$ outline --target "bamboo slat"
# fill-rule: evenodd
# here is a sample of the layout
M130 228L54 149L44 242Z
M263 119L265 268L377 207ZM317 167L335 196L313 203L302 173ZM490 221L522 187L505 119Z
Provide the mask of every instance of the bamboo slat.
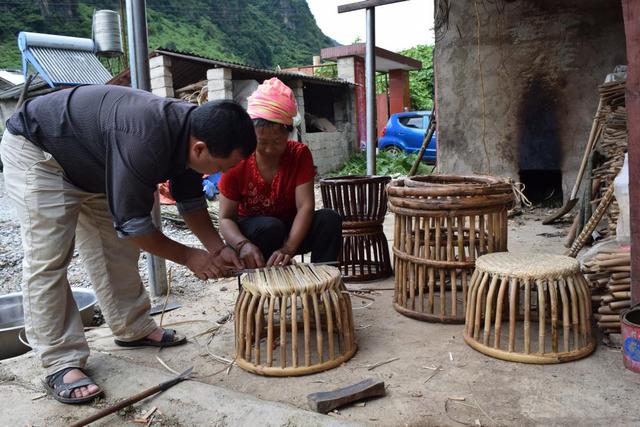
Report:
M513 202L513 192L510 184L504 179L481 176L432 175L394 180L388 186L389 203L390 209L395 215L394 243L395 287L394 308L404 315L422 320L449 323L463 323L467 307L469 278L473 271L477 257L487 253L507 251L507 212Z
M493 357L509 361L540 364L564 362L585 357L595 349L595 341L591 329L591 297L588 283L582 276L579 263L573 258L562 256L539 254L528 254L494 253L482 256L476 261L476 268L470 281L464 333L464 341L478 351ZM605 327L615 327L619 321L613 315L602 315L597 321ZM481 325L485 325L483 333L479 334ZM490 335L494 336L492 345ZM497 288L498 279L501 283Z
M258 269L245 274L241 277L242 289L235 307L236 363L247 371L266 376L292 376L309 374L333 368L345 362L355 354L357 348L355 340L353 317L350 298L342 281L339 270L335 267L307 264L297 264L285 267Z
M339 213L342 218L342 237L343 241L342 250L339 257L339 266L345 282L378 280L390 276L392 272L391 263L387 240L382 226L387 209L387 194L385 188L386 184L390 181L390 177L380 176L343 176L320 180L320 188L324 207L332 209ZM403 225L396 222L396 231Z

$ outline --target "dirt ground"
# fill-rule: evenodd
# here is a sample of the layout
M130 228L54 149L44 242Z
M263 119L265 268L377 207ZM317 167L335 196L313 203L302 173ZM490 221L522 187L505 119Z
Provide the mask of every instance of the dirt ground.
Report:
M241 393L232 396L253 396L263 403L276 402L297 415L296 408L307 409L306 394L317 391L327 391L372 377L384 380L388 391L385 397L344 408L325 417L294 418L284 422L260 418L245 411L245 406L238 404L236 418L210 418L209 425L318 425L344 421L364 425L397 426L443 426L476 425L491 426L640 425L640 416L638 412L640 376L623 368L620 351L599 345L595 353L586 359L565 364L538 366L504 362L484 356L467 346L462 339L462 326L421 322L400 315L392 308L393 278L359 285L349 285L350 289L368 288L374 301L352 297L358 346L356 356L336 369L309 376L292 378L270 378L253 375L235 367L229 371L221 360L234 358L234 322L214 323L232 313L238 291L235 279L204 283L196 279L181 266L172 265L172 301L182 304L182 308L164 314L163 325L173 325L192 339L186 346L160 351L151 349L125 350L115 347L107 327L103 326L86 332L93 352L90 368L106 388L107 396L101 405L122 398L129 385L107 380L112 377L137 376L136 383L152 385L145 381L147 375L172 376L168 369L180 371L194 365L197 378L193 397L189 393L189 383L180 386L180 392L168 391L165 400L158 400L158 406L166 415L174 408L190 408L197 411L218 410L215 390ZM563 254L562 240L567 223L546 227L540 223L546 211L538 208L511 219L509 225L509 249L514 252L527 251ZM11 388L5 398L29 400L40 391L34 387L38 374L34 357L27 355L0 363L0 397L5 384ZM53 405L47 414L47 425L65 425L71 416L88 410L56 406L48 397L45 405ZM186 417L156 421L160 425L202 425L202 415ZM0 188L0 218L3 230L14 225L16 221L2 211L6 201ZM196 242L186 231L171 227L166 232L189 244ZM30 413L20 414L15 411L10 420L24 424L30 420ZM7 256L7 238L3 231L0 235L0 256ZM392 238L393 218L388 214L385 224L386 236ZM207 393L206 384L213 385L209 410L201 393ZM131 423L131 416L120 414L113 425ZM15 277L6 277L7 271L3 266L0 283L15 283ZM37 412L46 402L28 405ZM395 359L370 371L371 365ZM82 274L78 272L78 282L83 284Z

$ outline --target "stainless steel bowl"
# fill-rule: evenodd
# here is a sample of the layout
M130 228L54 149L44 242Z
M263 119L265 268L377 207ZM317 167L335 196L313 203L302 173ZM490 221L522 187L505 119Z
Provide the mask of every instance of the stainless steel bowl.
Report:
M24 353L30 350L30 348L21 343L18 336L24 328L24 315L22 301L22 293L13 293L0 296L0 360L16 356ZM97 301L93 290L80 288L73 288L73 295L80 312L84 326L91 326L94 311L94 307Z

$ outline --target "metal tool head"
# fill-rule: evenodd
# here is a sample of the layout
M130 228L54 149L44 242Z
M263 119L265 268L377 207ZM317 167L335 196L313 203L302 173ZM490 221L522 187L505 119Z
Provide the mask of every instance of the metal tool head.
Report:
M177 377L181 379L185 379L189 378L192 373L193 369L194 369L193 366L183 372Z

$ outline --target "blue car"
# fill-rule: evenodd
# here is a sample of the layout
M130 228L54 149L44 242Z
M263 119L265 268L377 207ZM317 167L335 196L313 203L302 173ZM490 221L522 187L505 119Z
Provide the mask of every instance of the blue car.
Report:
M395 154L406 153L418 153L422 145L423 140L428 129L431 111L414 111L410 112L397 113L392 115L383 131L383 136L379 139L378 144L379 150ZM436 138L435 131L423 155L422 160L432 163L436 163Z

